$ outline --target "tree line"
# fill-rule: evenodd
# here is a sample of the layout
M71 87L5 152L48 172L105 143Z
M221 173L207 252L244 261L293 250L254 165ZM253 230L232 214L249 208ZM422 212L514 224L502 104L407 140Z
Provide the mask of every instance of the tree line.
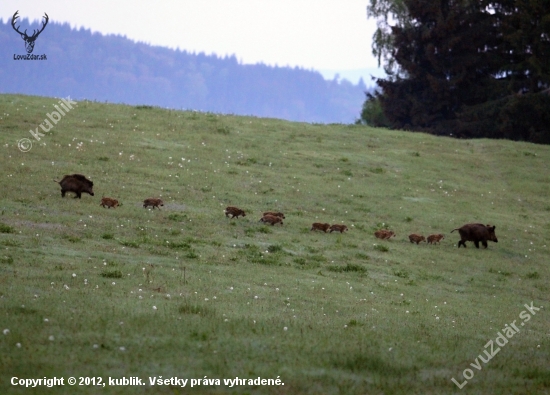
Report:
M14 60L14 55L26 55L24 43L19 34L11 28L11 18L5 22L0 21L0 91L4 93L17 93L102 101L135 105L152 105L170 108L287 119L294 121L329 123L352 123L358 118L366 89L362 81L354 84L346 80L325 80L319 72L297 67L281 67L262 64L242 64L234 56L221 56L170 49L133 41L122 36L93 33L89 30L72 28L67 24L60 24L51 21L36 40L33 55L45 55L47 60ZM30 32L41 25L18 19L18 25Z
M376 19L378 26L373 38L373 53L388 73L388 77L377 80L377 93L367 95L360 118L362 122L372 125L466 138L486 137L528 141L537 143L550 144L550 2L546 0L449 0L434 1L413 0L370 0L367 10L368 17Z

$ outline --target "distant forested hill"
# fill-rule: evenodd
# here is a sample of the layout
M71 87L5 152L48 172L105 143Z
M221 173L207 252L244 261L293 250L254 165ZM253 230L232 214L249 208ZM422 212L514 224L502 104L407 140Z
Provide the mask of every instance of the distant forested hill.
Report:
M213 55L197 54L134 42L124 37L111 35L106 36L83 29L72 29L70 25L50 22L37 39L33 55L47 55L47 60L14 60L14 55L26 54L23 39L11 28L11 19L5 22L0 20L0 92L29 94L132 104L144 104L173 108L278 118L296 121L328 123L352 123L358 118L365 98L366 87L362 81L355 85L346 80L325 80L319 72L297 68L240 64L235 56L221 57ZM38 24L23 20L19 24L30 33Z

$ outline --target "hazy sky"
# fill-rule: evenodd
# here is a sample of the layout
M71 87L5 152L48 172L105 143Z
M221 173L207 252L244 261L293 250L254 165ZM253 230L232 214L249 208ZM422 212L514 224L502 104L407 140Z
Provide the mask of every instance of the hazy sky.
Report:
M0 0L0 18L9 21L17 9L21 18L40 19L45 11L49 15L50 21L67 22L73 27L82 27L106 34L121 34L131 39L157 45L197 52L214 53L220 55L233 54L243 63L262 63L281 66L296 66L323 71L339 71L343 75L349 70L376 68L378 63L371 53L371 41L375 26L375 21L366 17L367 0L164 0L157 1L101 0L76 1L45 0Z

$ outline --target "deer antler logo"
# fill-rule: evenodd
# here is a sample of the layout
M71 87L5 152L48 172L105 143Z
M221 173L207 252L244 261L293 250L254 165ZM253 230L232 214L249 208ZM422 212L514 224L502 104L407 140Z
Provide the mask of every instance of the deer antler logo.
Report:
M48 23L49 19L48 15L45 13L43 24L42 28L37 31L33 29L33 34L30 36L27 35L26 31L22 32L15 26L17 18L19 18L17 10L13 16L11 24L14 30L21 35L25 43L26 50L29 54L33 52L35 41L39 35L44 29Z

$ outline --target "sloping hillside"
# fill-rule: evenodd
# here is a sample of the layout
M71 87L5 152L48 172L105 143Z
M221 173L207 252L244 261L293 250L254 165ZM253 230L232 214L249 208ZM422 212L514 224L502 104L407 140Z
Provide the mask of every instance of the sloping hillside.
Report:
M11 378L100 377L106 384L101 393L123 393L129 388L109 386L109 378L140 377L149 392L171 392L181 385L159 386L156 377L200 380L200 387L187 388L189 393L351 394L382 393L407 394L450 393L458 390L453 378L470 393L545 393L550 386L547 364L550 205L548 201L549 147L508 141L460 140L357 126L294 123L272 119L174 111L143 106L110 105L83 101L64 111L59 99L6 95L0 96L0 148L3 173L0 182L0 330L0 393L32 392L10 383ZM495 225L498 241L483 249L456 247L460 235L449 231L471 221ZM95 196L61 197L59 185L51 181L72 173L81 173L93 180ZM285 385L229 385L222 380L239 378L280 379ZM446 235L439 245L410 244L409 233ZM257 222L267 209L285 212L284 225L270 226ZM344 234L309 231L313 222L348 225L349 231ZM50 114L58 122L37 141L32 135ZM222 213L229 204L244 209L247 216L231 220ZM372 233L381 228L393 229L397 236L389 240L377 240ZM161 197L165 205L159 209L143 209L143 199ZM119 199L121 206L110 210L99 205L102 196ZM484 354L489 341L503 343L490 361ZM16 144L27 137L33 145L23 153ZM54 393L74 393L72 386L58 386ZM504 331L514 324L520 331ZM85 392L98 392L89 384Z

